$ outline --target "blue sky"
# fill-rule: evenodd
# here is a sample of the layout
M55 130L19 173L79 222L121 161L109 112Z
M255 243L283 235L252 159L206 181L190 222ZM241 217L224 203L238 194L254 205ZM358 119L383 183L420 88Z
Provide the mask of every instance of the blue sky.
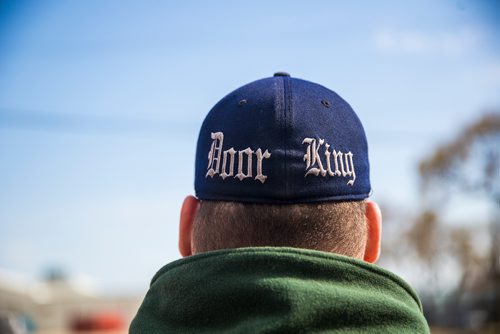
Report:
M92 277L101 288L118 291L145 289L155 271L178 256L176 244L178 215L183 196L193 192L194 155L197 133L205 114L223 95L244 84L284 69L294 76L323 84L338 93L352 105L364 124L369 139L374 199L411 211L419 207L415 164L438 144L447 140L487 109L500 107L500 71L499 6L493 1L428 1L255 1L249 2L205 1L7 1L0 4L0 267L37 277L48 266L62 266L75 276Z

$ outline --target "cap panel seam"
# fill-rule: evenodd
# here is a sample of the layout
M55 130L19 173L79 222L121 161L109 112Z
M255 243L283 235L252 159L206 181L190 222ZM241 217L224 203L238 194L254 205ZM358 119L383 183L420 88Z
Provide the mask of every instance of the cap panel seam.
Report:
M284 162L284 169L285 191L285 198L289 198L290 194L289 189L289 178L287 165L288 163L288 149L289 127L289 110L290 106L289 91L289 81L290 81L289 77L283 77L283 94L284 106L283 110L284 116L284 151L285 155Z
M286 92L287 90L286 99L287 111L286 124L286 128L287 134L286 141L285 145L286 157L288 157L288 151L289 149L288 144L290 137L292 134L292 96L291 83L292 81L290 77L286 77ZM285 181L286 179L287 189L286 198L290 197L293 184L290 182L289 177L288 168L286 168ZM291 165L287 158L285 162Z
M279 106L280 118L280 123L283 130L283 138L284 156L282 168L283 168L283 175L285 175L284 194L286 198L287 195L287 187L288 187L286 175L287 175L287 171L286 164L287 159L286 138L287 134L286 127L286 108L285 91L284 87L285 77L279 77L279 83L278 87L279 89L279 96L278 101L280 102Z

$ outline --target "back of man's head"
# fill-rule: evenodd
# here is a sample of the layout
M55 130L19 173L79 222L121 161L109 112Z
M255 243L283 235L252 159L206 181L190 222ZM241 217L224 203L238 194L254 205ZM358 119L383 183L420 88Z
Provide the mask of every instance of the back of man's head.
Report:
M193 248L198 252L202 252L226 248L265 246L285 246L311 249L336 253L359 258L363 258L367 234L367 225L365 219L366 201L328 202L309 204L290 204L286 205L212 201L202 201L194 222L193 231Z
M272 77L253 82L234 91L217 103L208 114L201 128L197 146L195 184L197 198L188 195L182 207L179 246L181 254L185 256L197 253L227 248L270 246L298 247L337 253L374 262L378 257L380 245L380 211L375 203L366 200L370 193L368 153L366 137L361 123L349 104L334 92L322 86L303 80L292 78L286 73L279 72Z

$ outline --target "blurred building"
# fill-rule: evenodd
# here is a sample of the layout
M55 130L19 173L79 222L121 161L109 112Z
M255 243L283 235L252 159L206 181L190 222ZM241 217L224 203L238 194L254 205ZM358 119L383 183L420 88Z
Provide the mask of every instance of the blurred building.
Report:
M0 269L0 333L65 333L97 331L103 332L126 333L129 325L141 302L142 296L104 296L99 294L90 286L66 279L62 276L51 276L45 281L34 281L27 279L21 275Z

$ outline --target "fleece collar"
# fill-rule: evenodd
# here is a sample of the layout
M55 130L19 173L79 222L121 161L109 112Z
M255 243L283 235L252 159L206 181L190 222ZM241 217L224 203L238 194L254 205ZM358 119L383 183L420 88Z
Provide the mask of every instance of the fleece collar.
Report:
M319 333L430 333L418 297L409 285L396 275L375 265L351 258L330 253L294 248L259 247L215 251L199 254L175 261L165 266L154 276L149 290L130 328L130 333Z

